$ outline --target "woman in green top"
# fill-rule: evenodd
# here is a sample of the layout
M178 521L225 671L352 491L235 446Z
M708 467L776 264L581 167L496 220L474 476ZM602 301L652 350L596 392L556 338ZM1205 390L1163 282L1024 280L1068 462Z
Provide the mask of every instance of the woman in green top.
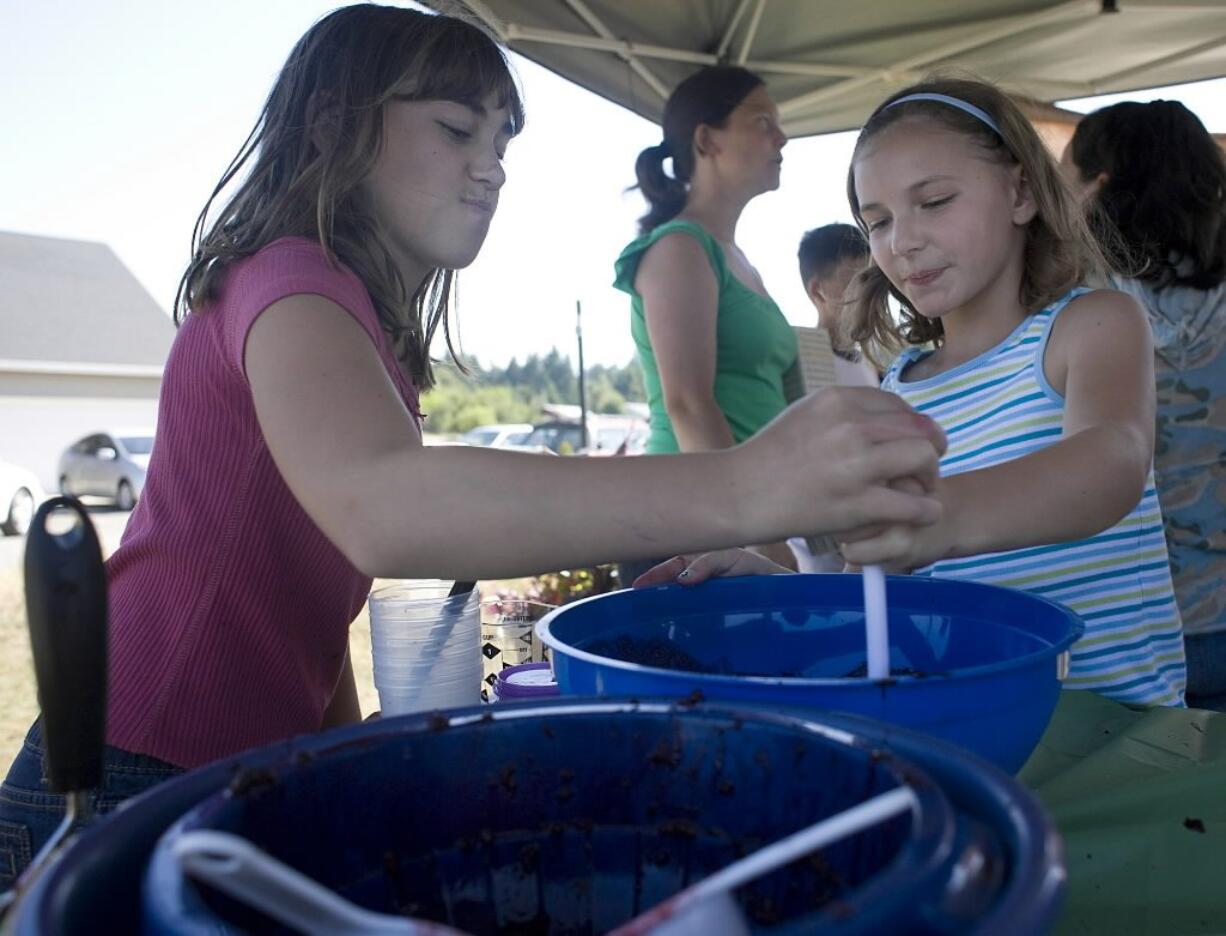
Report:
M651 416L648 454L705 451L730 447L756 433L782 411L801 389L796 336L735 240L736 226L744 208L754 197L778 187L786 136L780 128L778 110L759 77L740 67L719 66L702 69L679 84L667 101L663 118L664 142L643 151L635 162L638 183L651 208L640 221L640 234L617 258L615 286L632 297L632 331L643 370ZM789 558L786 546L769 549L778 562ZM667 159L672 161L671 176L663 170Z

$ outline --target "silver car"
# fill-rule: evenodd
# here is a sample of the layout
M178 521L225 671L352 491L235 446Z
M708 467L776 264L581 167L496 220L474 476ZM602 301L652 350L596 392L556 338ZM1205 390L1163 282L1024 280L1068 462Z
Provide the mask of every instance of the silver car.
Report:
M5 535L23 535L28 531L36 507L44 498L42 487L33 473L0 457L0 531Z
M121 510L131 510L142 493L154 439L152 432L146 431L128 432L103 432L87 436L70 446L59 459L59 486L62 493L78 496L89 495L108 498Z
M459 437L458 441L466 445L498 448L511 446L522 445L533 431L533 426L529 424L492 424L475 427L464 433Z

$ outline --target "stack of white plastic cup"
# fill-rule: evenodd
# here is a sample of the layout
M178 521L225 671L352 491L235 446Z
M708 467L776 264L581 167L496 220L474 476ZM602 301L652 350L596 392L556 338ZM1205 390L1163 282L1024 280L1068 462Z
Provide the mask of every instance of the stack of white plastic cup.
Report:
M479 653L479 595L475 589L468 594L447 598L451 582L413 580L381 588L369 596L374 681L383 715L387 716L475 704L480 701L481 657Z

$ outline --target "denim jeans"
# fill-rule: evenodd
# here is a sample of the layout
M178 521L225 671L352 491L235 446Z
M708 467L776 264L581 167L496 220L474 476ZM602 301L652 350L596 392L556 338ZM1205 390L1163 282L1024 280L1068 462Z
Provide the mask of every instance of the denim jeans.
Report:
M1185 635L1185 647L1188 673L1187 694L1189 707L1226 711L1226 631L1216 631L1207 634L1195 635Z
M49 791L47 783L40 721L36 721L31 728L0 789L0 892L8 890L63 819L66 809L66 796ZM124 800L143 792L158 783L183 772L181 768L149 756L131 753L107 746L104 751L102 784L91 796L94 813L107 814Z

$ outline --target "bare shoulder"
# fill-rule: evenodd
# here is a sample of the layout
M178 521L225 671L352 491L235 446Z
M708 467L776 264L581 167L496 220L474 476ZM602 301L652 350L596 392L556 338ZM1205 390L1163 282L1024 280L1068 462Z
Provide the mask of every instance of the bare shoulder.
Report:
M1075 298L1060 314L1053 326L1044 364L1048 379L1057 390L1063 392L1070 366L1075 364L1079 367L1098 366L1127 368L1152 355L1152 341L1149 322L1145 312L1133 297L1114 289L1097 289Z
M705 275L712 285L717 280L709 258L703 245L691 235L681 232L674 232L663 236L646 250L639 266L636 277L636 286L640 291L661 279L691 281Z
M330 298L315 294L292 294L273 302L255 320L247 333L243 355L244 367L250 380L269 369L301 373L311 368L333 372L349 368L382 370L374 340L354 315Z
M1148 329L1148 321L1144 310L1134 297L1114 289L1103 288L1090 291L1072 300L1059 316L1055 328L1093 329L1101 327L1120 329Z
M1055 351L1072 346L1117 350L1122 347L1139 344L1148 350L1150 343L1150 327L1145 311L1135 299L1127 294L1113 289L1097 289L1073 299L1060 314L1053 327L1052 342Z
M310 344L315 342L321 332L331 338L345 336L360 339L369 344L371 340L355 315L330 297L312 293L295 293L283 297L270 304L256 319L251 328L252 333L278 331L278 340L283 340L290 333L303 333L303 343Z

